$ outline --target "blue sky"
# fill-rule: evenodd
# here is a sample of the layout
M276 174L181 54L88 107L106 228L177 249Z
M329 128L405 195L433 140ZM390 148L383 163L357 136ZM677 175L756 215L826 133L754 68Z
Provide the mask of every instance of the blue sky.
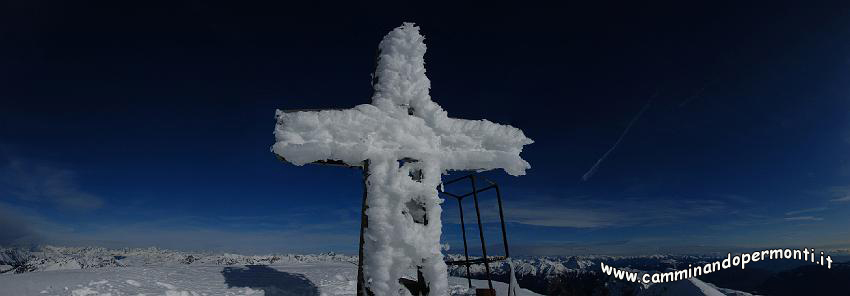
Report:
M522 254L627 253L727 251L760 246L810 247L850 245L850 49L848 7L764 7L708 6L689 11L682 7L567 7L557 10L498 8L491 13L471 14L464 8L446 15L420 11L400 16L367 8L363 14L330 13L320 8L251 7L185 4L168 7L80 6L18 3L3 25L0 70L0 244L33 242L71 245L136 246L264 252L356 251L361 192L360 173L355 169L313 166L296 167L277 161L271 152L274 109L348 107L369 102L374 53L381 36L405 20L419 23L430 47L426 59L434 99L455 118L486 119L519 127L535 141L522 154L533 165L527 176L510 177L499 171L483 173L503 186L511 245ZM444 239L455 252L460 248L456 206L450 199L444 208ZM649 106L589 180L580 180L651 98ZM483 196L488 243L499 243L491 197Z

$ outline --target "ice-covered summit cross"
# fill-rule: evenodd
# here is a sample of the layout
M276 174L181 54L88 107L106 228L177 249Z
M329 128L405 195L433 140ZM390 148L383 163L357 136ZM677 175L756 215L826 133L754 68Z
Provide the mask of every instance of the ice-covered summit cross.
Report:
M520 129L483 120L452 119L429 95L430 81L425 75L424 58L426 47L417 27L411 23L405 23L386 35L379 45L380 52L376 69L372 103L359 105L351 109L291 112L277 111L276 141L271 150L289 162L298 165L322 161L340 161L351 166L364 166L368 171L365 207L368 220L364 235L363 272L366 288L376 295L394 295L399 289L398 280L411 265L420 266L432 295L447 295L447 271L440 252L441 212L437 189L442 174L449 170L478 170L503 169L511 175L523 175L530 165L519 156L524 145L533 143Z

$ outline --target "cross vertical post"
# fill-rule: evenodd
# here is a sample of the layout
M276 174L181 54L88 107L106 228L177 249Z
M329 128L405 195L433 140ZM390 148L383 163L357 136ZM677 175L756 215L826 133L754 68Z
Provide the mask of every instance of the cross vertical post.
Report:
M367 204L368 189L369 165L369 161L365 160L363 163L362 175L363 173L363 192L361 214L361 222L359 234L358 268L357 279L357 296L370 296L366 291L363 272L364 256L364 234L365 230L368 226L368 217L366 211L368 207Z

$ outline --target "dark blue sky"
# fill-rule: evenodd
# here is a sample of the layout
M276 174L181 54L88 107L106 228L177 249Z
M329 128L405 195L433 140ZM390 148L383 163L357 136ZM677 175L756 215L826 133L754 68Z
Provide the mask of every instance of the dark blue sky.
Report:
M489 120L517 126L536 141L521 154L533 165L527 176L513 178L500 171L484 173L503 185L512 245L525 254L684 252L766 246L809 247L850 245L850 19L850 5L841 2L816 4L608 4L553 7L404 7L391 11L376 6L217 4L175 0L163 5L101 2L12 1L0 10L0 245L24 242L117 246L158 246L188 249L218 249L248 252L356 251L361 187L357 170L314 166L296 167L276 161L271 151L274 109L348 107L369 102L375 51L382 36L405 20L418 23L427 41L426 61L434 98L452 117ZM648 100L649 107L587 182L580 178L610 147ZM459 235L454 203L445 206L445 240L457 251ZM492 242L499 240L493 224L487 223Z

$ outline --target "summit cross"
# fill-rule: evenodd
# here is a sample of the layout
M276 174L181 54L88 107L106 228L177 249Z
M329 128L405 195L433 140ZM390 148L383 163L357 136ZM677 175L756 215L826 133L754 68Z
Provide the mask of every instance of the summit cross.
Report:
M372 103L341 110L295 111L277 110L273 152L286 161L298 166L310 163L331 163L364 168L365 187L360 240L360 261L358 273L358 295L396 295L400 287L399 280L410 267L418 266L428 295L448 295L447 270L441 251L441 201L437 190L443 174L451 170L481 170L501 169L514 176L523 175L530 165L519 156L523 146L534 142L516 128L487 121L449 118L446 112L429 96L430 82L425 73L424 56L426 48L418 27L411 23L405 23L386 35L380 43L376 70L374 74Z

